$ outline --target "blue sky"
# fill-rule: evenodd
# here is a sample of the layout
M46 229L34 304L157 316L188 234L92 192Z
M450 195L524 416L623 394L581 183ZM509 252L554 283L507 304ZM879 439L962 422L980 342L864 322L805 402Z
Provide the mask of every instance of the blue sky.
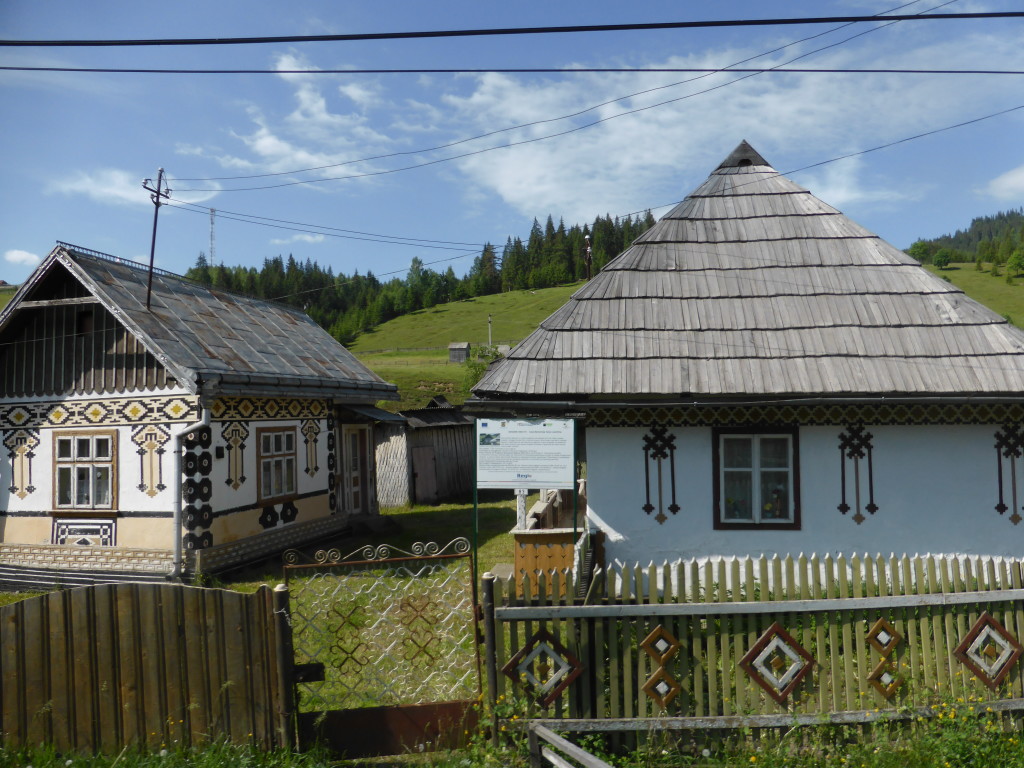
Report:
M696 75L673 73L203 75L0 72L0 91L4 119L0 147L0 278L18 284L59 239L129 259L147 261L154 208L140 182L165 167L174 200L197 207L160 209L156 265L183 273L210 244L210 208L216 208L216 261L259 266L266 257L290 253L345 273L404 274L414 255L439 270L466 271L483 243L527 235L532 218L561 217L569 224L651 208L657 217L692 190L745 138L781 173L1024 104L1024 76L763 74L726 86L737 74ZM1024 20L935 20L895 24L846 40L879 25L818 25L425 40L204 47L122 48L0 48L0 65L27 66L296 69L548 67L723 67L786 46L745 65L774 66L829 45L792 66L829 68L1024 69ZM6 39L170 38L322 34L748 18L877 14L897 7L900 1L679 3L563 0L557 3L393 2L151 2L2 0L0 36ZM790 174L792 179L898 247L967 226L973 217L1024 206L1024 109L1006 115L848 160ZM424 241L410 246L336 237L307 224ZM950 12L1021 10L1020 2L958 0L941 9ZM296 222L281 229L230 220L235 213ZM599 118L613 118L569 134L512 147L506 145L585 125ZM548 121L438 150L430 148L535 121ZM232 189L301 180L318 181L249 192ZM250 180L184 181L269 173L285 175ZM926 12L942 0L907 4L900 13ZM296 175L290 171L341 163L350 164Z

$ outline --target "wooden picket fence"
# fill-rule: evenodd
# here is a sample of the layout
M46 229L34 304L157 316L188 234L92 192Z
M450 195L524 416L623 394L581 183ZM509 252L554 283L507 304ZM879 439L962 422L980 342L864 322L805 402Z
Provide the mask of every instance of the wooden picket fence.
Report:
M1024 635L1024 594L1021 561L965 557L802 557L794 558L726 559L611 570L596 575L585 598L575 598L570 572L527 575L505 582L484 576L484 616L491 698L522 696L530 701L530 717L557 719L563 727L573 719L601 719L622 731L654 718L681 728L723 728L832 722L863 723L882 717L900 717L943 701L986 702L1005 712L1024 708L1018 640ZM764 677L763 670L775 675L778 686Z
M48 744L58 751L104 751L113 755L130 743L157 750L224 740L267 748L291 745L291 654L287 614L287 594L261 587L254 595L176 585L110 584L49 593L0 608L0 739L8 747Z

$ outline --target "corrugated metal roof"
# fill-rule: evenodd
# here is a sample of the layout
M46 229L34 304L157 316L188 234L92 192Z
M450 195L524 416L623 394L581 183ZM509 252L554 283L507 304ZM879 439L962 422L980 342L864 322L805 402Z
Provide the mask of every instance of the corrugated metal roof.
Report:
M504 359L494 363L474 390L477 397L683 397L923 395L1024 397L1024 333L903 253L775 171L744 141L700 186L582 288Z
M287 306L203 286L162 271L154 272L150 309L146 309L147 269L142 265L60 244L40 266L38 276L60 263L76 277L189 389L195 390L198 380L204 382L204 393L245 391L252 394L305 393L371 402L380 399L397 399L397 388L378 377L302 311Z

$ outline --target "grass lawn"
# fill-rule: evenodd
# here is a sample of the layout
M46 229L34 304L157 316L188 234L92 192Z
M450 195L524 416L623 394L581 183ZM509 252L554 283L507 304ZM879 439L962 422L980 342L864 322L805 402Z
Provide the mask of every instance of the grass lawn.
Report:
M1004 317L1008 317L1010 322L1019 327L1024 327L1024 278L1015 278L1012 285L1005 282L1005 274L995 277L991 275L991 265L987 266L980 272L976 270L974 263L955 263L944 269L940 270L931 265L925 265L928 270L941 277L946 278L972 298L978 301Z
M359 551L364 547L385 544L407 550L416 542L434 542L442 546L461 535L473 542L473 503L468 502L433 506L417 506L382 510L382 515L394 520L402 529L396 534L351 536L321 543L318 548L337 548L344 555ZM515 523L515 500L493 491L494 495L483 495L479 503L479 573L484 573L499 563L511 563L513 556L513 541L510 531ZM213 585L245 592L255 591L261 584L274 585L283 581L283 566L279 560L268 561L213 578Z
M347 348L366 362L368 354L387 350L402 349L408 352L420 348L446 347L449 342L467 341L475 345L486 344L488 337L488 315L492 317L491 338L495 344L514 343L520 341L537 328L538 324L566 302L571 294L583 284L582 283L545 289L517 291L473 298L436 306L396 318L369 332L362 334Z

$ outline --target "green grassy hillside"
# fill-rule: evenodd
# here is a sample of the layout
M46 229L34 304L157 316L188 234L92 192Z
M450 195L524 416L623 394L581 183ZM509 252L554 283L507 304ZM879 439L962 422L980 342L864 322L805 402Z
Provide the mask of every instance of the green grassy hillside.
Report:
M442 394L455 404L465 400L465 365L448 363L447 345L451 342L468 341L475 347L486 345L488 337L488 314L492 318L491 335L494 344L515 344L537 328L540 322L567 301L580 284L552 288L509 292L440 305L396 318L359 337L349 348L365 364L386 380L398 385L402 400L396 403L380 403L391 411L421 407L435 394Z
M7 305L16 292L17 288L16 286L0 286L0 310Z

